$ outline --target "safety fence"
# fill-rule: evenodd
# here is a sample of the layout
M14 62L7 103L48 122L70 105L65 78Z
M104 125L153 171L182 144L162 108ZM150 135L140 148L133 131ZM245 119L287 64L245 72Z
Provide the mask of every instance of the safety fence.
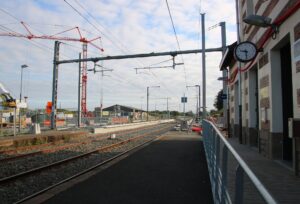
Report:
M205 150L213 195L214 199L214 203L234 203L238 204L247 203L276 203L275 199L271 195L245 162L213 123L203 119L203 138Z

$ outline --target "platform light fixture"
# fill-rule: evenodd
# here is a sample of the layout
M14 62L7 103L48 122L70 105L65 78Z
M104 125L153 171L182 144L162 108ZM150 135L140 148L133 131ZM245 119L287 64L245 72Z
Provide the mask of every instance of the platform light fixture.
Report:
M264 16L256 15L248 15L247 17L243 19L244 22L250 25L254 25L260 27L266 28L267 27L271 27L273 31L273 33L272 38L275 39L278 32L279 32L278 27L278 26L273 23L271 23L272 19L268 17Z
M263 16L257 15L248 15L247 17L243 19L244 22L248 24L257 26L262 27L267 27L272 26L271 22L272 20L271 18Z

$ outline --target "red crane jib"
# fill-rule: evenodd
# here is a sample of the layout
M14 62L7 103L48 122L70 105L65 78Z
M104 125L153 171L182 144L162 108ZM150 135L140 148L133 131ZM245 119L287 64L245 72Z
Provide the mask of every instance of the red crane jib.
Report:
M87 58L87 44L89 44L103 52L105 50L94 43L92 43L96 40L101 38L102 37L97 37L93 39L89 40L87 38L83 37L79 28L80 27L74 27L57 33L52 35L36 35L32 33L27 25L22 21L20 22L27 32L27 34L22 34L14 31L5 33L0 33L0 36L17 37L26 38L30 40L33 39L42 39L51 40L70 41L79 42L83 43L83 47L82 54L83 59ZM82 66L82 89L81 106L81 110L84 117L88 116L87 105L86 106L87 98L87 90L86 92L87 86L87 63L83 61ZM76 30L79 36L79 38L66 37L60 36L58 36L62 34L71 31L72 31Z

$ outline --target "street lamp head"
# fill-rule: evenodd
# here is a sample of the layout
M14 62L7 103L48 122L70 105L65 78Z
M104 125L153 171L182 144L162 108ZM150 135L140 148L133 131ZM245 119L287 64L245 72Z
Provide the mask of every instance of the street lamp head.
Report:
M257 26L262 27L267 27L272 26L271 21L273 19L264 16L254 15L250 15L243 19L244 22L248 24Z
M21 66L22 70L23 68L27 68L29 66L25 64L24 64L22 65Z

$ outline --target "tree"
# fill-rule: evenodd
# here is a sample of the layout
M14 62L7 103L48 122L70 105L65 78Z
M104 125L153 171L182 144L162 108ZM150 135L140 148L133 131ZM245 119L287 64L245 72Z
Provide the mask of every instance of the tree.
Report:
M223 93L223 90L220 90L217 95L214 102L214 107L218 110L224 109L223 108L223 101L222 97Z
M170 115L174 117L176 117L180 115L181 114L177 111L170 111Z

